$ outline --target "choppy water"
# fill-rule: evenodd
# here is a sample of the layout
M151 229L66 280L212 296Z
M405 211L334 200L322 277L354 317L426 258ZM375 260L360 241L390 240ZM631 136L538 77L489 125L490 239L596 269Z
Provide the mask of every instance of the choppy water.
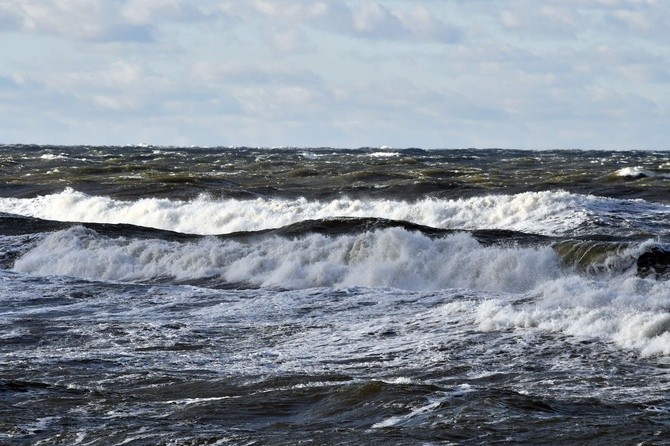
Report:
M670 156L664 152L544 152L485 150L302 149L0 146L0 444L154 445L237 444L667 444L670 434Z

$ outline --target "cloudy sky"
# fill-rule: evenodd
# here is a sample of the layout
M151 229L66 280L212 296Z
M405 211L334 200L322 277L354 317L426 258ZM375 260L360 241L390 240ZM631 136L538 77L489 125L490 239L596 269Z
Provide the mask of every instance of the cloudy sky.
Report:
M464 0L362 1L238 0L0 0L0 143L79 144L137 144L230 146L447 147L670 149L670 0Z

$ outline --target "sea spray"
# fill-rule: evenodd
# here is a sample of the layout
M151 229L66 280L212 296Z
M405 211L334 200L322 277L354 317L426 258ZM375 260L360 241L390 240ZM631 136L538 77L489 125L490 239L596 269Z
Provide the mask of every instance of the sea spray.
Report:
M548 192L527 192L514 195L488 195L466 199L447 200L431 198L411 202L385 199L360 199L342 198L326 201L309 200L302 198L292 200L279 198L237 199L215 199L203 194L189 201L151 198L123 201L103 196L91 196L68 188L62 192L33 198L0 198L0 212L4 212L61 221L116 223L123 223L197 234L220 234L238 231L252 231L279 227L306 220L334 217L378 217L442 228L468 229L485 228L507 229L547 235L578 233L595 230L601 225L601 232L608 232L612 229L608 224L614 214L644 228L645 221L638 216L641 208L658 218L667 218L670 214L670 206L652 205L633 200L616 200L592 196L576 195L564 191Z
M410 290L437 290L445 288L468 288L497 291L522 292L534 288L540 283L560 275L559 258L550 247L526 248L483 246L466 232L441 238L432 238L400 228L393 228L336 237L313 234L294 238L258 237L248 243L207 237L197 242L182 243L153 240L101 237L94 231L79 226L46 235L38 245L16 260L13 270L36 275L66 275L94 280L147 281L168 277L178 280L196 281L200 279L219 278L221 282L239 282L268 287L291 288L367 286L372 287L391 287Z

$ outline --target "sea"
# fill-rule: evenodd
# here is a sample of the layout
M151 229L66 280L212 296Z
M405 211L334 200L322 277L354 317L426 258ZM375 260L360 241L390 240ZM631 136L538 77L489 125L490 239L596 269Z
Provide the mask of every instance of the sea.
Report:
M535 151L484 149L435 150L379 148L123 147L0 145L0 445L670 445L670 151Z

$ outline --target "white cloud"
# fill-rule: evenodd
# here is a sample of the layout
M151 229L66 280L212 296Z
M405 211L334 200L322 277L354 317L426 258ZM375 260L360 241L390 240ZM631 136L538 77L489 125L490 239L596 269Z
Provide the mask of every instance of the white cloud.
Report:
M520 17L512 11L508 10L504 10L499 13L500 15L500 19L504 27L509 28L517 28L522 25L522 21Z
M6 4L0 4L0 29L9 30L15 30L21 28L21 18L19 13L15 9L15 5L10 3Z
M373 39L389 39L393 40L406 39L421 41L432 41L448 43L457 42L461 36L461 31L456 26L450 25L437 18L427 9L421 6L415 6L408 8L395 8L387 6L380 2L367 2L362 5L351 8L351 29L355 36Z
M257 119L263 117L277 117L282 118L309 115L320 108L322 100L318 91L314 89L303 86L294 85L270 87L269 86L255 86L233 87L232 95L246 114Z
M161 23L180 22L192 22L215 18L225 18L231 9L227 3L203 1L179 0L101 0L97 1L83 0L5 0L5 4L0 6L0 25L6 30L15 30L40 34L53 35L69 39L97 42L148 42L153 40L156 26Z
M107 95L93 95L91 98L94 104L103 108L118 111L125 111L137 108L139 105L136 98L132 97L127 97Z
M192 21L204 19L208 15L198 7L197 3L180 0L128 0L120 7L120 12L124 19L131 23L138 25L152 24L158 21Z
M195 63L190 70L190 75L197 81L204 81L213 86L218 85L247 85L252 84L279 85L307 85L319 83L318 77L308 70L295 68L285 64L254 62L247 63L227 62L208 62Z
M670 4L665 2L661 5L654 5L646 3L632 5L628 5L624 8L617 8L607 12L605 15L605 20L609 26L613 26L625 33L643 39L664 37L666 38L670 37Z
M354 10L352 16L353 30L359 35L367 37L394 37L406 30L396 15L392 13L389 9L376 2L374 3L367 3L360 7Z
M286 0L278 0L274 1L266 0L254 0L250 3L255 10L263 15L270 16L279 19L295 21L304 21L327 15L331 6L328 3L319 1L313 2L305 2Z
M5 14L13 17L14 29L40 34L49 34L78 40L101 41L148 41L151 37L151 30L146 27L137 26L124 20L119 13L119 7L113 2L78 0L9 0L4 8Z
M158 90L170 85L169 80L148 70L140 64L122 60L118 60L95 71L82 72L50 73L42 77L42 83L62 91L82 92L91 90L130 91L140 92L149 89Z
M492 1L490 7L498 16L501 25L506 29L537 38L560 38L577 41L584 36L588 36L592 39L620 39L624 36L646 40L655 40L664 36L670 36L670 3L651 0L572 0L539 2L528 0L519 0L512 2Z
M461 32L456 26L450 25L435 17L427 8L419 6L406 7L396 4L388 6L383 2L375 1L355 2L327 1L309 2L290 0L269 1L265 0L255 0L253 4L255 11L292 28L300 25L309 27L319 31L327 31L349 37L380 40L396 40L405 39L423 41L455 42L460 38Z
M290 29L285 29L272 32L270 36L270 41L273 48L281 53L300 53L314 50L314 46L308 43L305 33L301 29L295 28Z
M589 30L579 27L582 18L579 9L561 4L553 5L548 2L519 1L505 4L506 8L498 11L500 23L505 29L545 38L554 38L559 37L567 39L578 39L579 34Z
M56 73L52 72L33 74L30 80L42 98L53 102L50 107L63 107L63 104L73 104L72 109L67 109L68 113L79 115L99 113L106 116L108 112L140 112L161 113L160 106L161 102L174 91L174 84L171 80L152 72L142 65L123 60L118 60L89 72L75 71Z

